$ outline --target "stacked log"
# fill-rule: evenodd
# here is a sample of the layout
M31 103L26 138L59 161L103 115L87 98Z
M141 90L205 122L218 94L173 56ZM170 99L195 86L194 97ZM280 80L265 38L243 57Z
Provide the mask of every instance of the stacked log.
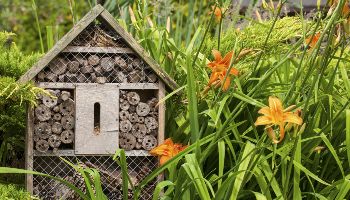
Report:
M38 104L34 110L34 132L33 136L34 144L34 148L40 152L44 153L49 150L56 151L61 148L65 143L67 148L73 148L74 133L75 119L74 117L75 113L75 105L71 91L65 90L53 90L47 89L47 94L38 97Z
M139 149L150 150L157 146L158 120L158 111L157 104L158 102L157 98L152 98L145 102L141 102L140 95L135 91L130 91L120 90L120 114L119 118L120 122L119 125L120 129L119 142L120 148L127 150Z
M144 63L141 59L130 55L96 54L86 54L82 57L79 52L79 56L75 55L69 56L59 57L55 59L42 71L37 76L37 82L59 82L82 83L97 83L101 84L108 83L156 83L158 79L149 66Z

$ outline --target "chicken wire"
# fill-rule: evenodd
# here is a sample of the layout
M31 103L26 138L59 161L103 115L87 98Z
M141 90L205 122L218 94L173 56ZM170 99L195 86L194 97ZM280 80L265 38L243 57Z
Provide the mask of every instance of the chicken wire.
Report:
M110 156L63 156L63 158L73 163L77 163L83 166L98 168L101 178L101 183L103 191L110 200L122 200L122 176L120 167L116 163ZM55 156L35 156L33 159L33 170L39 172L62 178L70 182L83 191L85 191L85 187L83 179L76 171L59 157ZM49 178L41 176L33 175L33 194L44 200L67 199L79 199L75 193L67 187L59 182ZM158 162L155 156L135 156L131 155L127 157L129 175L136 186L143 179L153 170L157 167ZM142 189L139 199L144 200L152 199L152 195L156 184L156 179ZM128 193L129 199L133 198L132 192L129 188Z
M56 82L79 83L154 83L158 82L157 76L153 72L151 68L130 49L128 47L124 40L114 31L110 30L101 24L91 24L75 38L67 47L78 47L78 50L64 50L53 60L35 77L38 82ZM104 47L97 50L91 50L91 47Z
M71 43L72 46L82 46L91 47L95 46L102 47L127 47L124 40L123 39L120 35L113 30L96 20L95 23L91 24L80 33Z

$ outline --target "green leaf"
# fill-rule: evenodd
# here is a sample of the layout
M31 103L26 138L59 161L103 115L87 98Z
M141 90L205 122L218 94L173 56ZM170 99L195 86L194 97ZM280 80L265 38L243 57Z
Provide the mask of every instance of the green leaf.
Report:
M85 200L89 200L90 198L86 195L79 189L69 182L61 178L56 177L52 176L46 174L33 171L29 170L20 169L14 168L4 167L0 167L0 174L30 174L47 177L54 180L58 181L62 183L68 187L76 192L81 198Z
M236 92L232 93L232 96L245 102L254 106L257 106L261 108L262 107L263 107L267 106L262 103L254 99L249 96L242 93L238 91L234 91Z
M225 155L225 141L222 140L218 142L218 146L219 162L218 175L219 177L223 176L224 171ZM218 182L218 188L222 187L221 186L222 181L221 178Z
M185 169L185 170L187 174L193 182L198 193L202 200L207 200L211 199L209 193L208 189L203 176L200 170L200 168L196 159L195 154L189 154L185 156L186 162L186 163L181 166Z
M349 167L350 165L350 111L349 109L345 111L346 115L346 144L347 156Z
M254 151L255 145L248 141L245 146L242 155L242 160L243 160L240 164L237 171L241 171L243 170L244 172L238 175L235 180L230 198L232 200L233 200L237 199L239 191L240 191L242 186L243 180L247 170L248 170L248 166L251 160L252 156L252 151Z
M301 200L302 198L300 189L299 185L300 181L300 170L298 168L294 168L293 185L293 199L297 200ZM299 134L299 137L297 139L297 145L295 151L294 160L299 163L301 163L301 137ZM289 181L288 179L287 181Z
M128 195L129 183L132 188L133 188L132 182L130 179L127 167L128 166L126 160L125 151L122 149L118 149L115 154L113 158L121 168L122 170L122 183L123 199L128 199ZM119 157L120 159L117 158ZM136 196L138 195L137 193Z
M350 189L350 181L348 179L344 179L344 181L342 185L340 186L340 190L338 194L335 199L336 200L341 200L345 199L346 195L347 195Z
M344 171L340 160L335 150L330 142L326 136L322 133L321 134L321 138L324 142L333 156L336 161L343 176L344 178L345 174L344 176Z
M330 186L330 184L326 182L321 179L316 175L307 169L301 164L297 162L294 159L293 163L295 167L296 167L305 173L306 175L311 177L317 181L325 185Z
M164 188L170 186L174 186L175 184L173 182L169 181L162 181L158 183L153 193L153 197L152 200L158 200L160 198L160 194Z
M198 116L198 112L197 103L198 105L197 98L195 80L193 72L193 66L191 66L191 58L188 54L186 57L187 69L188 74L187 75L187 94L189 103L188 106L190 123L191 133L191 143L195 143L199 138L199 131Z

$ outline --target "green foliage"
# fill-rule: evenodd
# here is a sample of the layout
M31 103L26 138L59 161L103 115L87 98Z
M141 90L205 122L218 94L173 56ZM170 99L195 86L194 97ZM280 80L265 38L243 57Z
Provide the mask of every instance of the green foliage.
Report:
M0 184L0 199L5 200L31 200L38 199L33 197L28 192L22 189L10 184L8 185Z
M56 41L66 33L71 27L73 23L73 18L78 19L90 9L89 1L81 0L73 0L69 1L65 0L57 0L53 1L41 0L35 0L36 8L36 13L32 0L0 0L0 30L11 31L20 37L16 37L16 42L21 50L27 53L40 50L40 38L38 28L35 23L35 15L38 15L40 27L43 39L43 41L47 41L46 28L48 26L56 27L54 37ZM73 2L71 7L68 2ZM72 8L74 12L70 9Z
M16 81L26 70L30 68L40 55L36 54L26 55L22 53L12 41L14 34L6 32L0 32L0 164L5 165L11 163L15 167L19 160L23 159L24 145L25 121L26 113L25 108L26 104L32 105L36 103L36 95L44 90L35 87L31 84L18 84Z
M16 36L12 33L5 32L1 32L0 35L0 52L2 52L0 55L0 72L1 76L5 76L12 77L17 79L18 78L25 72L37 61L40 56L41 55L37 53L26 55L19 50L15 43L13 43L13 37Z

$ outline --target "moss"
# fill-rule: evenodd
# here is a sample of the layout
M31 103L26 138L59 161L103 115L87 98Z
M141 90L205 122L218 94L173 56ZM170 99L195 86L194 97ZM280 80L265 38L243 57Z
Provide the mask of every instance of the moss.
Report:
M3 200L27 200L38 199L36 198L31 196L30 193L21 188L14 185L9 184L11 185L0 184L0 199Z

